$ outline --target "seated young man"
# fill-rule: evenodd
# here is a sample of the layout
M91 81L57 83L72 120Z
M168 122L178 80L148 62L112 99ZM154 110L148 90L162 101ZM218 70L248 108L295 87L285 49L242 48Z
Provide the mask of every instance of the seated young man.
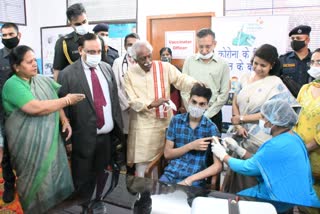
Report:
M204 178L207 178L220 172L222 167L221 162L214 156L214 164L213 164L207 168L206 163L206 153L210 151L209 147L213 136L218 136L219 132L215 124L209 119L203 115L208 107L208 103L212 95L211 89L199 84L195 84L191 90L187 113L183 114L179 114L173 117L168 128L166 136L166 143L164 151L164 155L166 159L171 160L165 169L164 173L159 180L166 183L178 183L183 185L204 186L205 184Z

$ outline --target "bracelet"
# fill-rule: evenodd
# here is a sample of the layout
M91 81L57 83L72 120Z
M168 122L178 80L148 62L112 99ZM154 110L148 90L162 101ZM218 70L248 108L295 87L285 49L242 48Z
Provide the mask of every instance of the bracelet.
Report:
M184 179L184 183L188 186L191 186L191 184L186 181L188 180Z

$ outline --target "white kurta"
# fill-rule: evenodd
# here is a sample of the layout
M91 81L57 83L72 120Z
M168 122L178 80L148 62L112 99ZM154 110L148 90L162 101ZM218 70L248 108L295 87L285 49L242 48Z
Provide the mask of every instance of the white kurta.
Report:
M126 55L116 59L113 64L112 70L113 70L117 84L119 100L121 109L121 113L123 122L123 132L124 134L128 134L129 126L129 115L130 107L128 103L128 97L125 91L124 80L124 76L128 69L129 68L131 67L136 63L132 62L133 59L130 60L127 55ZM125 59L126 56L126 61Z
M154 83L152 67L148 73L142 70L138 64L137 64L127 70L129 71L125 75L125 87L129 100L129 104L131 109L130 116L128 142L127 154L128 164L152 161L159 152L163 150L165 141L165 131L168 126L172 116L172 109L168 113L168 117L161 119L156 117L156 109L149 109L146 107L155 100ZM169 63L163 62L163 70L165 93L165 98L170 99L170 85L172 84L179 90L189 92L196 81L191 77L181 73L174 66Z

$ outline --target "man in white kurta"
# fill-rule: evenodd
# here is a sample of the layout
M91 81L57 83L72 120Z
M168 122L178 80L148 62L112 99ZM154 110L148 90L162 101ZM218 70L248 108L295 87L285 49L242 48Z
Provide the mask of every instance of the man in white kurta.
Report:
M173 84L178 90L190 92L193 85L196 81L192 78L179 72L174 66L169 63L157 61L152 61L152 46L147 42L138 41L132 46L132 57L136 60L137 64L130 68L125 75L125 88L129 99L129 103L131 110L130 115L127 156L127 161L129 166L135 164L146 164L151 161L164 149L165 139L165 131L169 124L172 115L172 110L164 106L169 102L170 94L170 84ZM143 173L137 170L138 176L143 176ZM159 90L163 93L159 95Z

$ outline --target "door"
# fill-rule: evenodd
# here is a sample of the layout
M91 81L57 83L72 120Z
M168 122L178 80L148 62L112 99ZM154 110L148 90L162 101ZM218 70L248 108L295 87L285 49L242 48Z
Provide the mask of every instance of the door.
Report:
M159 52L162 47L165 47L165 31L193 31L197 32L200 28L211 28L211 21L214 14L212 11L207 13L202 13L180 14L171 15L151 16L147 16L147 39L153 47L153 60L159 60L160 56ZM183 65L184 59L173 59L171 63L181 68Z

